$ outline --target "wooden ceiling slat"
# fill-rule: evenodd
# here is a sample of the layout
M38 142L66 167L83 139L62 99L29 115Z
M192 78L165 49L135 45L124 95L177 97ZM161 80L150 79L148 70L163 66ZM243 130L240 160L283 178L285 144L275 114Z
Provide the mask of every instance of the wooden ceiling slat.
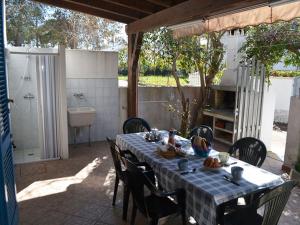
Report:
M147 1L154 4L167 8L171 6L172 6L172 1L170 0L145 0Z
M123 16L136 20L144 17L148 15L144 13L130 9L127 8L122 6L117 6L109 2L108 2L101 0L93 1L95 0L63 0L65 1L74 3L87 7L103 10L108 12L111 13Z
M163 10L151 15L131 23L126 26L127 33L146 32L154 29L159 27L172 25L181 23L197 19L201 19L209 17L218 15L223 13L227 13L231 11L239 10L264 4L268 4L269 0L233 0L229 1L219 0L189 0L184 2Z
M116 5L124 6L124 7L132 9L149 14L151 14L159 11L165 8L160 6L159 6L146 1L147 0L103 0L109 2Z
M104 18L120 22L128 24L129 23L135 21L135 20L126 16L108 12L104 10L88 7L71 2L62 0L33 0L38 2L47 4L58 7L72 10L88 14Z

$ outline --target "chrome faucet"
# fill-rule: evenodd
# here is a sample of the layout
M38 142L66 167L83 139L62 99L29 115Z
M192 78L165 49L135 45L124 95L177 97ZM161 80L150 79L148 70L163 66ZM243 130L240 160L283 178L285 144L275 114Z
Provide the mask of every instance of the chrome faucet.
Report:
M32 93L28 93L23 96L25 100L26 99L34 99L34 95Z
M82 93L74 93L73 96L77 98L82 99L84 98L84 94Z

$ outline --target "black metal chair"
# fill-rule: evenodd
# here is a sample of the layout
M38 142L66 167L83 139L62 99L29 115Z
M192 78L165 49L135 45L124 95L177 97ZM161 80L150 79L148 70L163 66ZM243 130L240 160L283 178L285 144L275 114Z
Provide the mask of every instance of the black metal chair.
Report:
M123 219L126 220L127 218L128 205L130 194L128 186L128 179L127 172L124 168L124 164L122 167L122 159L124 159L120 156L123 155L124 157L124 153L121 153L121 151L119 147L112 140L108 138L106 138L110 146L110 149L115 169L115 182L113 198L112 205L115 206L116 199L119 183L120 179L123 183L124 188L123 201Z
M182 221L183 225L185 225L186 221L185 210L185 194L184 190L180 189L173 192L164 192L160 190L156 187L153 179L148 179L154 174L152 170L143 171L134 163L127 159L125 159L127 162L127 168L129 176L129 185L133 198L133 204L132 215L130 224L133 225L135 224L135 220L137 209L149 220L149 225L157 225L160 218L161 218L177 213L181 213L182 217ZM145 187L150 191L150 195L145 195ZM176 203L169 198L171 196L176 197L177 203Z
M151 131L151 127L150 126L145 120L141 118L134 117L126 120L123 125L123 132L124 134L135 133L149 131Z
M114 190L113 199L112 205L115 206L115 205L120 179L123 183L124 188L123 201L123 220L126 220L127 218L128 204L130 195L130 191L128 187L128 173L126 169L126 163L125 158L129 159L141 168L143 168L147 170L151 169L149 165L145 163L141 162L139 162L135 155L130 151L128 150L121 150L117 144L114 141L107 137L108 138L106 138L110 146L110 149L115 169L116 174ZM150 177L150 179L154 179L153 177Z
M211 127L205 125L201 125L201 126L193 128L189 134L188 137L188 139L192 138L194 135L198 135L198 133L200 137L204 138L210 143L214 142L213 141L213 132L211 128Z
M276 188L266 192L260 197L251 204L243 207L238 207L237 210L224 216L224 224L227 225L277 225L283 210L289 198L291 191L297 184L295 181L289 181ZM263 206L264 208L263 216L257 213L258 208L262 208Z
M230 148L228 152L230 155L235 157L252 165L259 167L261 167L266 157L267 153L266 147L264 143L261 141L255 138L251 137L246 137L241 139L240 139L233 144Z

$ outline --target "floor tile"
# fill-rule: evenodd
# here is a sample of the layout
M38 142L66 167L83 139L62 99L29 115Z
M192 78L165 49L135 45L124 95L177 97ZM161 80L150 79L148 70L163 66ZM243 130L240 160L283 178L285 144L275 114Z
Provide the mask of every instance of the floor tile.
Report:
M76 146L70 146L70 159L66 160L59 160L16 165L16 180L18 196L22 193L26 197L25 200L19 202L20 216L20 225L130 225L122 220L122 185L120 185L117 197L116 206L112 207L112 198L115 178L115 174L108 146L105 142L94 142L90 148L85 144L80 144ZM300 188L295 188L280 220L278 225L298 225L300 220ZM281 162L268 156L265 162L263 168L277 174L281 174ZM160 221L160 225L181 225L181 218L173 216ZM147 221L142 215L138 213L136 221L136 225L146 225ZM215 148L221 151L227 151L229 147L215 142ZM128 220L130 220L131 210L129 206L128 215ZM51 190L50 194L41 190ZM35 195L40 192L40 196Z

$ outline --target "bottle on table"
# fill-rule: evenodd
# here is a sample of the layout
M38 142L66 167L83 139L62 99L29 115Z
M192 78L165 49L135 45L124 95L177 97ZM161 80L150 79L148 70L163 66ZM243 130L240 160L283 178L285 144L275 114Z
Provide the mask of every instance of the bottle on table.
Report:
M169 132L169 135L168 144L175 146L175 140L176 130L175 129L171 129Z

